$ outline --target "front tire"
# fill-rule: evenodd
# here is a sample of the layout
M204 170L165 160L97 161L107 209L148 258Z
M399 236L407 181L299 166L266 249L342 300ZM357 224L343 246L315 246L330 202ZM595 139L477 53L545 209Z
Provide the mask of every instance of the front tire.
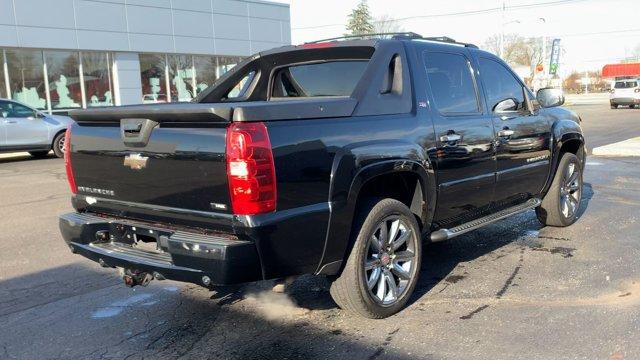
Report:
M562 157L550 188L543 200L541 205L535 210L539 221L544 225L560 227L565 227L571 225L577 220L582 196L583 182L583 177L581 163L577 156L571 153L564 153Z
M63 158L64 156L65 133L66 132L60 132L62 133L57 134L52 144L52 148L54 152L55 155L59 158Z
M355 222L356 230L356 239L343 271L330 287L330 292L334 300L341 308L368 318L381 319L395 314L405 306L415 288L420 270L422 245L419 227L415 217L406 205L394 199L385 199L378 201L370 201L360 211Z
M611 104L611 109L617 109L618 107L618 105L616 104Z

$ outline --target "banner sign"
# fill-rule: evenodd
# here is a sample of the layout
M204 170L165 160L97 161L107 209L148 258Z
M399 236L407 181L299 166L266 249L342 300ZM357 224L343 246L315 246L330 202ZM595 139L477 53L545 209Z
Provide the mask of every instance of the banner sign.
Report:
M554 39L552 45L551 56L550 60L549 73L551 75L556 75L559 64L560 50L560 39Z

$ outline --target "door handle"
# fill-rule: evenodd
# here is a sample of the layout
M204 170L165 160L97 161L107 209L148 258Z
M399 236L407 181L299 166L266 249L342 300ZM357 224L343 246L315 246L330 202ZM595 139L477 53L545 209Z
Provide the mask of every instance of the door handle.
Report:
M440 137L441 142L456 142L461 140L462 139L461 135L455 134L448 134Z
M4 123L9 124L14 124L18 122L14 120L13 120L5 120Z
M512 116L503 115L499 117L502 121L506 121L511 120L515 118L516 118L516 116Z
M515 133L514 130L507 129L503 129L503 130L498 131L497 135L499 136L497 137L507 137L511 136Z

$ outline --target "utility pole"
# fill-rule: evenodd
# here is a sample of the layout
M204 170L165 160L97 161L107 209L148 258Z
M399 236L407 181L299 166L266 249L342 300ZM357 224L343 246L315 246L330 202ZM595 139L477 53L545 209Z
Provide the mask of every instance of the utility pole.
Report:
M504 1L502 2L501 21L500 44L500 50L499 54L500 58L503 58L504 54L504 41L505 21L505 16L506 6Z

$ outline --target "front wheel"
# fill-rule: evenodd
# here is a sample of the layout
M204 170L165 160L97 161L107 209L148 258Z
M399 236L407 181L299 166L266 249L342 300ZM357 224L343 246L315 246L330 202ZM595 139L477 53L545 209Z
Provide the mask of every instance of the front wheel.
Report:
M630 110L631 109L633 109L637 106L634 104L633 104L629 105Z
M574 223L577 219L582 196L583 181L582 168L580 161L577 156L571 153L564 153L560 161L559 165L552 183L540 206L536 209L536 213L539 220L543 225L547 225L561 227L565 227Z
M384 318L392 315L402 309L409 299L416 285L420 269L422 247L419 227L414 215L406 205L394 199L384 199L379 201L370 201L360 212L355 223L357 231L355 242L342 273L331 285L330 292L335 302L342 308L368 318Z
M611 109L617 109L618 107L619 106L615 104L611 104Z
M60 158L64 157L65 136L65 132L60 132L54 139L52 146L54 153L58 158Z

